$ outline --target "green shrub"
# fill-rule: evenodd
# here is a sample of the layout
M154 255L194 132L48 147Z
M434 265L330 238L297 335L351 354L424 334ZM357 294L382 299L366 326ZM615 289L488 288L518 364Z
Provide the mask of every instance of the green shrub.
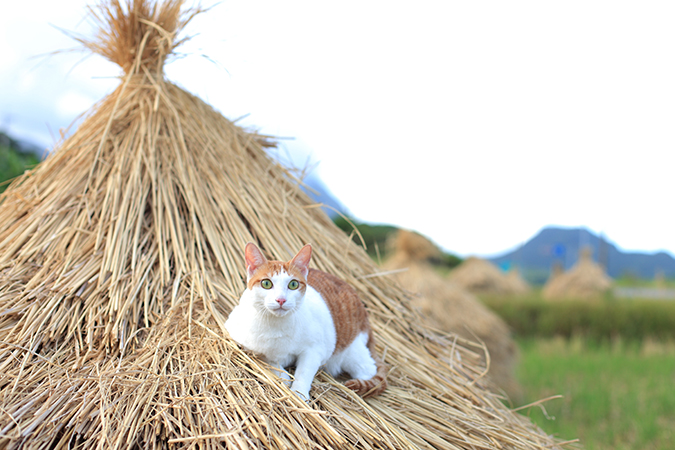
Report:
M619 337L630 340L641 340L648 337L662 340L675 339L675 302L658 300L635 300L601 299L591 301L581 300L571 300L551 302L544 301L536 295L524 298L508 298L484 297L483 302L505 320L517 337L528 338L561 336L567 338L577 335L600 341L612 339Z
M350 236L353 232L353 241L361 246L365 243L367 252L371 257L375 258L379 256L383 258L386 256L388 238L398 230L396 227L387 225L370 225L358 222L352 219L348 220L340 216L333 220L337 226ZM360 237L354 231L355 226L364 241L362 243Z
M334 223L346 233L353 236L352 240L360 246L365 243L367 252L371 257L379 262L379 259L385 260L388 255L389 250L388 243L389 238L397 232L399 228L389 225L372 225L361 223L354 219L347 220L343 217L339 216L334 219ZM448 269L453 268L460 264L463 260L455 255L447 253L443 253L440 259L430 261L430 263L443 269ZM355 226L364 241L353 231Z
M24 173L25 170L33 167L39 163L39 159L33 154L20 152L8 145L0 145L0 193L4 192L10 181L14 178ZM3 139L3 141L14 142L7 139ZM0 132L1 137L6 136Z

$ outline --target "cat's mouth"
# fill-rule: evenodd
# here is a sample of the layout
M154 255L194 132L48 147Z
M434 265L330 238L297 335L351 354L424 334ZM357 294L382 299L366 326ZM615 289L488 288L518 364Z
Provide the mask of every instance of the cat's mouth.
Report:
M292 312L294 310L291 308L288 309L278 305L275 307L267 307L267 310L274 315L278 317L281 317L286 315Z

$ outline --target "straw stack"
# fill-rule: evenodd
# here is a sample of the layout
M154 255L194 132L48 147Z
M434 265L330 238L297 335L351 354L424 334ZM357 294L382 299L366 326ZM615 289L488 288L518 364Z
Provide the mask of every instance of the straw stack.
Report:
M590 248L585 248L581 250L578 262L568 271L561 274L552 274L542 290L542 296L546 299L586 299L600 297L612 287L612 281L601 266L594 262L592 258L592 252Z
M488 375L495 385L502 389L512 398L518 398L522 393L514 374L518 353L517 348L504 321L486 307L472 294L453 282L441 276L428 261L440 256L441 252L432 242L417 233L401 229L396 235L392 246L393 256L384 263L383 268L394 272L393 277L407 290L415 294L412 304L420 309L430 327L457 334L469 340L478 340L486 345L490 363Z
M473 293L478 294L513 295L523 294L529 291L529 287L523 279L516 273L516 277L510 278L498 268L488 261L477 257L469 257L449 274L449 279Z
M512 293L515 295L525 294L531 291L531 287L525 280L522 276L519 269L516 267L512 267L506 274L506 276L509 281L511 285Z
M366 253L353 244L300 189L290 173L266 155L267 138L241 129L200 100L163 79L163 63L178 43L177 34L196 11L182 9L182 1L173 0L157 5L141 0L125 6L111 0L97 10L102 32L88 47L116 62L125 70L119 88L95 107L75 133L35 169L12 184L0 199L0 447L5 448L361 448L549 448L561 445L506 407L482 385L479 346L452 336L439 336L421 327L405 293L376 272ZM369 308L380 351L391 368L385 394L366 403L324 373L317 378L309 405L292 394L259 359L241 350L221 328L244 288L243 245L248 241L257 241L268 257L288 258L307 241L315 244L314 267L334 273L353 284Z
M552 264L549 279L548 281L552 280L561 275L565 272L563 264L561 261L554 261Z

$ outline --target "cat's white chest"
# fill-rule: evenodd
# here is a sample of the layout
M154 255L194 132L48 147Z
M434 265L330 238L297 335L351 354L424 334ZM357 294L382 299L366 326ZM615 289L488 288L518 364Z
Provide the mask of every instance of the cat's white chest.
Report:
M277 317L260 310L256 305L253 293L249 290L245 291L238 306L234 308L225 325L227 330L234 339L246 348L265 357L268 362L285 367L294 363L299 355L310 352L316 355L323 365L334 352L336 341L335 327L329 309L318 292L308 285L303 301L292 313L282 317Z

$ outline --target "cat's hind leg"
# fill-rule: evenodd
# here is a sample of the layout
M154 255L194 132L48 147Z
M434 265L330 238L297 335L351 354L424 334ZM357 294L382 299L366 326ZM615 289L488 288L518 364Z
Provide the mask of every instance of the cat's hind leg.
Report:
M384 378L386 374L386 369L383 363L379 363L373 358L367 345L368 339L368 334L362 333L346 348L341 352L334 356L334 360L326 364L328 372L334 375L338 374L342 372L347 372L352 379L345 381L345 386L363 397L368 397L381 393L386 386L386 382Z
M352 342L352 343L339 353L333 356L333 360L326 366L333 366L328 369L329 373L336 375L342 372L346 372L353 378L367 380L373 377L377 371L376 363L371 354L367 346L368 338L368 334L364 332L358 335Z

